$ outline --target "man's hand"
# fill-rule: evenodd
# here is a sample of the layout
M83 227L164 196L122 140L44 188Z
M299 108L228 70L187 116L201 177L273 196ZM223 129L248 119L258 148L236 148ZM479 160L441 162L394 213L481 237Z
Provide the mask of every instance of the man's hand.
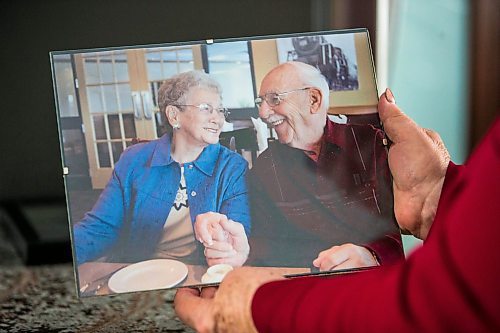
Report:
M344 269L364 267L373 266L377 266L378 264L372 253L367 248L349 243L339 246L334 246L327 250L320 252L317 258L313 261L313 265L323 271L327 271L337 269Z
M378 107L380 118L384 126L384 129L392 143L389 150L388 163L393 176L394 206L396 219L401 229L406 230L418 238L425 239L427 236L435 216L447 168L450 160L450 156L438 134L420 127L402 112L396 105L391 91L388 88L379 100Z
M174 301L175 312L182 321L199 332L256 332L251 313L251 304L255 291L263 284L275 280L283 279L283 277L264 268L260 268L242 267L228 273L215 293L216 288L205 288L200 292L196 289L184 288L178 289Z
M228 219L225 215L212 212L197 215L195 223L195 235L198 240L204 244L205 248L204 252L209 266L217 264L225 263L234 267L238 267L244 264L248 257L250 249L247 237L242 224Z

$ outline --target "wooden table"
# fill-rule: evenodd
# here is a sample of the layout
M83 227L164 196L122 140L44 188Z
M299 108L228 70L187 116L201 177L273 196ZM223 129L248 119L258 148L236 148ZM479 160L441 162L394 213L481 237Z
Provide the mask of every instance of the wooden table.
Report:
M81 296L104 295L113 294L115 293L108 288L108 280L114 273L121 269L132 264L129 263L117 263L95 262L83 263L78 268L78 275L77 273L80 294ZM196 265L186 264L188 271L186 278L179 284L175 287L194 286L202 284L201 279L209 266L203 265ZM269 267L266 267L266 269L272 270L281 275L299 274L306 273L311 273L310 268Z

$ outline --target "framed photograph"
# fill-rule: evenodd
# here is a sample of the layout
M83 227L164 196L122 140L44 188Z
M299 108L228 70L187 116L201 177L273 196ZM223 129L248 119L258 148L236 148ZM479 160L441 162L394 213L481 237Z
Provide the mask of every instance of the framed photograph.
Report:
M267 267L287 276L353 272L365 267L353 267L347 259L339 265L331 265L328 260L340 248L356 246L370 257L368 266L388 263L403 256L400 233L394 218L390 174L388 169L386 142L377 114L377 92L369 38L366 28L300 34L77 50L50 52L76 279L79 297L202 285L216 284L233 268L245 265Z

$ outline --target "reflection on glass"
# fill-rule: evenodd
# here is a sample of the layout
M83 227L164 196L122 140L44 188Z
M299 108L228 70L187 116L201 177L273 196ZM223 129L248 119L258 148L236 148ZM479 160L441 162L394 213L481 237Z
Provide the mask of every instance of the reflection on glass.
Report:
M106 130L105 120L105 116L103 115L94 115L93 117L93 121L95 136L97 140L103 140L107 139Z
M72 175L88 175L88 162L86 152L84 145L84 137L82 131L79 129L62 129L62 134L64 145L64 155L65 165L70 168Z
M107 143L97 143L96 142L99 165L100 168L104 168L111 167L111 162L109 152L109 148Z
M78 111L76 103L76 93L74 85L74 81L70 55L59 55L53 57L54 63L54 68L58 102L59 112L61 117L78 117Z
M249 56L248 45L246 41L240 42L232 42L207 45L207 50L209 66L209 74L222 85L224 105L229 108L238 108L253 107L254 95Z

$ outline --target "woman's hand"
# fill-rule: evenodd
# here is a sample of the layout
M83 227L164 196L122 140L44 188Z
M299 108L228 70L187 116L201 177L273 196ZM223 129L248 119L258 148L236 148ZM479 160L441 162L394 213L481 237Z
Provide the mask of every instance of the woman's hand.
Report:
M250 249L247 237L242 224L228 219L225 215L219 213L209 212L197 216L194 227L196 237L200 242L204 244L205 248L204 252L209 266L223 263L228 264L234 267L238 267L244 264L248 257Z

